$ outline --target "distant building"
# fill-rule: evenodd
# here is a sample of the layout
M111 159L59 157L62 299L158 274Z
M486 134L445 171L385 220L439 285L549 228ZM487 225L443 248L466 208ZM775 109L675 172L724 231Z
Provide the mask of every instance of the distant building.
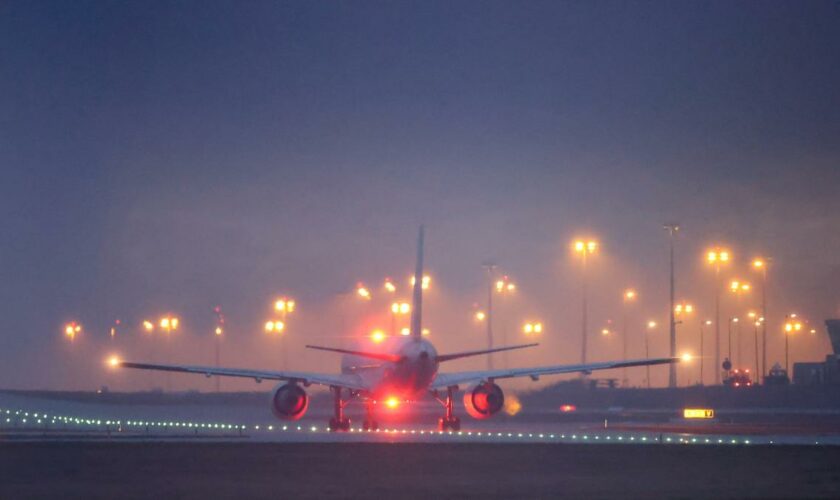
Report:
M830 341L832 346L833 354L827 355L824 362L806 362L794 363L793 372L793 383L799 385L836 385L840 386L840 319L830 319L825 321Z

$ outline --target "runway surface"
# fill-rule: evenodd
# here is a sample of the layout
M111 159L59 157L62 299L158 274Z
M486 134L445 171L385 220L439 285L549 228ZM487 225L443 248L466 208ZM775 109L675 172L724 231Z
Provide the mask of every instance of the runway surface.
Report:
M182 498L557 498L831 498L840 490L840 447L804 447L740 446L728 447L508 444L441 443L437 444L337 443L116 443L0 443L0 498Z
M377 432L364 432L357 422L349 432L329 432L325 425L328 416L312 412L305 421L285 422L270 419L266 407L261 404L255 406L159 404L153 405L92 403L0 393L0 439L7 441L109 440L116 441L213 441L354 443L358 442L425 443L555 443L608 444L763 445L840 445L839 430L804 427L789 433L790 428L717 424L643 424L582 421L566 422L548 418L523 422L516 419L464 420L460 432L438 432L434 424L434 415L405 422L387 420Z

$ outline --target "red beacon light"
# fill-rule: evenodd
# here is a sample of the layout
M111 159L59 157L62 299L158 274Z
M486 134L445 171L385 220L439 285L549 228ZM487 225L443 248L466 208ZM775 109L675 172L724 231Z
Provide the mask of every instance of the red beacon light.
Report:
M560 411L563 413L569 413L574 412L578 409L575 405L569 404L565 404L560 406Z

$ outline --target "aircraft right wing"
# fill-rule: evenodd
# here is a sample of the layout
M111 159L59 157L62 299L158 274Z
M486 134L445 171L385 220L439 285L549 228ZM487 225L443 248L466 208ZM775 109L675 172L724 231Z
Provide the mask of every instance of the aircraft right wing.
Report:
M184 365L171 365L117 361L114 366L119 367L138 369L202 374L208 377L213 376L223 376L251 378L258 382L265 380L283 380L304 383L347 388L352 390L365 391L370 390L357 375L349 374L328 374L308 372L284 371L274 371L228 368L220 368L204 366Z
M571 365L556 365L539 367L504 369L446 373L439 373L431 385L431 389L442 389L463 384L477 383L502 378L529 377L536 381L541 375L549 375L592 371L626 367L666 364L679 362L681 358L672 358L658 358L622 361L616 361Z

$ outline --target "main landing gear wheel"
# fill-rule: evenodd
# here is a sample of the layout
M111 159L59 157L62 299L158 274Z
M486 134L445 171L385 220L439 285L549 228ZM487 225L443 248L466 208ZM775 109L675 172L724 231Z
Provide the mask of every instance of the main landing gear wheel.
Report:
M438 429L441 431L459 431L461 422L460 423L460 418L454 416L450 418L443 417L438 420Z
M351 422L349 418L345 418L338 420L335 418L331 418L329 422L329 430L333 432L338 431L349 431Z
M373 415L373 404L372 400L368 399L365 403L365 418L363 422L363 431L375 431L379 429L378 422L374 420Z
M435 392L435 398L445 406L445 415L438 420L438 429L441 431L460 431L460 419L453 414L453 395L454 387L448 387L446 399L442 400L437 397L437 393Z
M377 421L366 419L363 422L363 426L362 426L364 431L375 431L379 429L379 426Z

